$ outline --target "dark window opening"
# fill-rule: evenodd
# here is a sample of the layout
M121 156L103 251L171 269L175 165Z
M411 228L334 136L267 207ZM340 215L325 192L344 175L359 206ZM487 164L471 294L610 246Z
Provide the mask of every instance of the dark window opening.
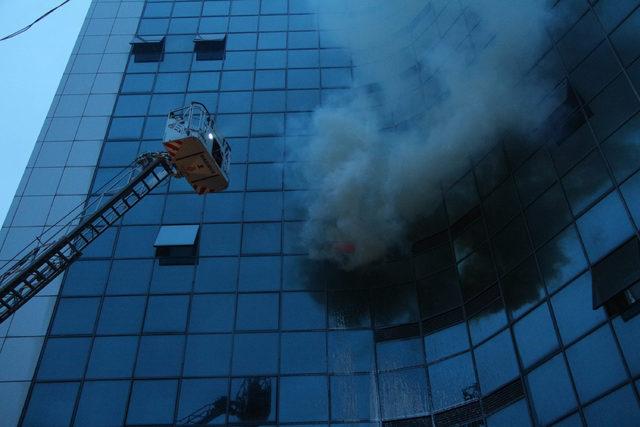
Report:
M458 307L445 313L427 319L422 322L422 329L424 334L427 335L454 325L463 321L464 321L463 311L462 307Z
M635 236L592 267L592 284L593 308L596 309L604 305L608 315L612 317L620 314L624 321L640 313L640 242Z
M196 60L200 61L221 60L225 59L226 47L226 36L217 36L213 37L200 37L194 40L196 56Z
M135 37L131 43L132 47L132 52L134 56L134 60L136 63L145 62L158 62L163 59L165 39L162 35L162 37Z
M199 225L178 225L176 226L163 226L161 227L154 244L156 251L155 255L159 260L159 265L193 265L197 263L198 255Z
M374 338L376 342L381 342L393 340L412 338L420 336L419 326L416 322L412 324L408 324L385 328L376 330Z

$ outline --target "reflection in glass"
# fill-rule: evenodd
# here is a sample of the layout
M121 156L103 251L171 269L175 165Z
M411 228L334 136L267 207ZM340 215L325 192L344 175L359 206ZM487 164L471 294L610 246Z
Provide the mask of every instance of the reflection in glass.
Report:
M476 344L490 336L492 334L496 332L507 323L507 318L506 313L501 301L497 300L481 312L469 320L469 326L472 342Z
M251 377L242 379L233 379L231 393L235 396L231 399L227 399L227 380L191 380L183 382L181 392L179 417L177 425L200 425L214 423L223 423L225 414L229 415L229 422L254 422L273 421L275 417L275 381L267 377Z
M350 291L342 292L338 291L329 293L328 307L329 323L329 328L338 329L344 329L362 327L370 327L369 295L367 291Z
M452 268L441 272L418 282L418 293L420 305L421 318L428 318L446 311L461 305L462 301L458 280L455 269Z
M460 277L464 299L467 300L478 294L496 280L496 275L495 271L489 250L488 245L484 245L483 247L458 264L458 269Z
M502 278L501 282L503 294L507 308L513 319L516 318L534 305L544 297L544 290L542 285L534 258L531 257L506 276Z
M574 226L570 226L559 235L540 249L538 253L538 258L543 278L547 286L548 292L553 292L563 285L581 271L587 267L587 263L583 249Z

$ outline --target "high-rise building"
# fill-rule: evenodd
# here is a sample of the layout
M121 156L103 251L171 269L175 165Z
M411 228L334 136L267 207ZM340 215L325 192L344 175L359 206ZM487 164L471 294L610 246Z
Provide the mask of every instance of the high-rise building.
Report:
M640 426L640 318L638 312L640 269L640 0L558 0L552 10L553 20L544 49L532 59L529 74L545 74L556 100L540 129L525 138L504 137L474 155L456 177L441 186L437 205L413 232L411 250L390 255L374 267L345 272L330 263L309 260L301 237L310 185L303 177L307 165L297 149L309 142L309 122L316 106L348 91L360 70L351 50L325 30L316 12L325 0L112 0L93 1L2 231L0 257L5 261L75 206L100 195L96 190L126 168L139 153L160 150L167 112L194 101L205 104L232 148L231 185L225 192L199 196L182 180L174 178L151 194L95 242L71 268L0 326L0 416L5 426L231 425L352 426L555 425ZM394 49L416 58L401 74L413 91L394 101L392 125L398 128L438 97L418 54L448 39L482 56L477 15L468 11L474 1L416 1L394 30L379 24L390 35L380 50L392 60ZM153 247L161 230L178 236L174 243L190 246L196 255ZM349 242L338 242L337 249L352 252ZM375 96L375 78L364 89Z

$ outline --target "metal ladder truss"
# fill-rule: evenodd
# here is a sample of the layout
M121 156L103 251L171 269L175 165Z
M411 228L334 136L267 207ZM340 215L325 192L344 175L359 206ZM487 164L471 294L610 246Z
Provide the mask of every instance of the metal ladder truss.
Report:
M141 172L133 176L129 182L94 212L88 215L84 211L74 219L71 224L80 223L56 240L50 239L44 242L36 238L35 246L23 257L14 261L0 277L0 323L4 322L11 314L15 312L67 268L74 261L81 256L83 250L134 206L168 177L174 175L175 171L166 153L148 153L139 157L133 165L137 169L142 168Z

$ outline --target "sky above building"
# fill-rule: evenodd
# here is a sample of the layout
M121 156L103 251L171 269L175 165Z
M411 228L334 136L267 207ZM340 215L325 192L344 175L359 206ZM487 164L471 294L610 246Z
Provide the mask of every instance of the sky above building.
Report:
M0 68L0 127L3 131L0 145L4 162L0 168L0 222L4 220L37 138L89 6L91 0L72 0L24 33L13 38L0 42L0 56L2 64ZM30 0L20 1L0 0L0 37L10 34L28 24L47 11L59 4L63 0Z

